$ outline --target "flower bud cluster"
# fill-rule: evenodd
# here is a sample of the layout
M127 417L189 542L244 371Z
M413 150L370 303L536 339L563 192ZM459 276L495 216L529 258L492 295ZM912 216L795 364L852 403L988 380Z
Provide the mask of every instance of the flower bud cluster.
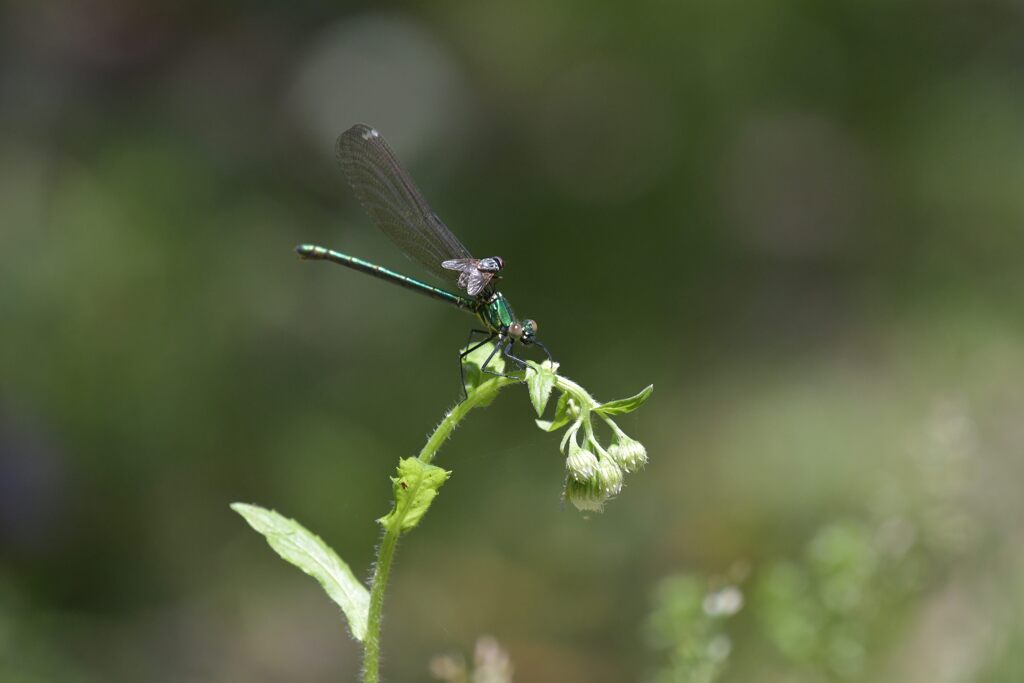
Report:
M632 412L645 402L654 389L651 385L632 397L600 404L579 385L558 374L558 364L546 360L543 364L527 363L531 371L525 377L531 400L538 416L537 425L547 433L566 428L559 450L566 456L566 472L564 497L581 511L600 511L608 500L620 493L623 487L625 475L641 469L647 463L647 454L644 446L624 433L611 417ZM593 417L599 417L612 433L613 443L606 448L598 441L593 424ZM552 394L556 389L562 394L556 402L552 420L541 419Z
M614 441L606 450L594 435L590 412L579 415L569 429L563 442L563 451L566 455L566 479L564 496L580 511L600 511L608 500L620 493L623 487L625 474L637 471L647 463L646 450L642 444L626 435L610 418L602 415L614 433Z

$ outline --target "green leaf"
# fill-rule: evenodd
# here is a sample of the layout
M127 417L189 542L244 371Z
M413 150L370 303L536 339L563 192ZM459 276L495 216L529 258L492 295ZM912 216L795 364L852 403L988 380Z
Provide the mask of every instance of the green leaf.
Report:
M554 416L551 421L541 420L536 420L537 425L543 430L550 432L555 431L565 426L572 418L569 412L569 393L562 393L557 403Z
M426 512L442 484L447 480L451 473L441 468L423 462L417 458L412 457L401 460L397 469L398 476L392 478L395 502L391 512L377 521L387 528L405 532L415 527Z
M611 401L600 406L594 409L595 411L608 416L628 413L633 411L640 407L650 396L653 392L653 385L649 385L639 393L629 398Z
M463 360L467 391L478 386L494 376L481 370L482 365L491 357L487 365L487 370L493 372L501 374L505 372L505 362L500 353L495 353L492 358L491 355L496 347L491 343L486 343L467 355Z
M537 413L538 417L542 416L554 387L557 365L546 362L542 365L529 361L529 367L535 371L533 373L527 372L526 379L529 391L530 399Z
M369 592L354 575L346 563L322 540L295 521L282 516L274 511L243 503L234 503L230 507L241 515L251 527L264 536L271 547L280 557L299 568L319 582L332 600L340 607L347 618L352 635L361 642L366 635L369 605Z

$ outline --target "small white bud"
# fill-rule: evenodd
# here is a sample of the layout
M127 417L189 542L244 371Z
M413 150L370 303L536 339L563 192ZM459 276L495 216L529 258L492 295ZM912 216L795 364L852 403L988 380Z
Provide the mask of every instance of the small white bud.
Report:
M585 512L600 512L608 498L597 481L593 480L585 483L569 478L566 483L564 496L579 510Z
M569 455L566 461L566 467L570 478L583 483L593 481L597 475L599 464L598 458L592 453L578 446L574 441L570 442Z
M647 463L648 459L645 447L639 442L623 434L622 434L616 443L611 446L608 450L610 455L621 468L628 473L631 473L639 470Z
M609 458L604 458L599 462L598 473L598 480L605 493L609 496L617 495L621 491L623 483L623 472L615 462Z

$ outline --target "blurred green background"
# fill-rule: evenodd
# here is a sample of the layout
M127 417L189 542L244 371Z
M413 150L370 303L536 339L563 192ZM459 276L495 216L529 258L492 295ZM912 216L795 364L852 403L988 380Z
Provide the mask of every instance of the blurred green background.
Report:
M446 222L476 255L501 254L509 264L503 289L522 316L534 317L566 374L607 400L656 384L654 398L621 425L646 444L652 462L601 515L584 516L560 501L563 465L555 437L536 430L525 391L510 390L460 428L437 462L455 472L422 525L401 544L386 608L384 673L393 681L425 681L435 653L470 650L481 633L497 637L524 681L1019 681L1024 679L1024 534L1020 528L1024 397L1024 229L1024 7L1018 2L753 0L672 2L197 3L59 0L4 3L0 19L0 681L354 681L360 653L316 584L281 562L227 505L239 499L273 507L316 531L367 576L398 457L412 455L459 393L455 357L471 321L459 312L341 268L301 263L290 250L299 241L319 242L420 276L363 215L332 159L335 135L358 121L380 128Z

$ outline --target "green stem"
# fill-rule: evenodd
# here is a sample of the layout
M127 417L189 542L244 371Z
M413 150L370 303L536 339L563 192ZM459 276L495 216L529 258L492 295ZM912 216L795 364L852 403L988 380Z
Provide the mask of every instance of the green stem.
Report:
M591 395L578 384L560 375L555 374L554 386L576 398L581 408L593 409L600 405Z
M497 377L481 384L469 392L467 398L451 410L436 428L419 454L418 458L425 463L430 464L443 443L448 439L454 429L469 411L493 399L501 388L508 385L518 383L513 378Z
M363 683L379 683L380 639L384 596L402 524L400 519L385 528L384 537L378 549L371 589L367 628L364 645ZM426 464L431 463L439 449L462 419L473 409L490 402L503 387L518 382L511 378L497 377L481 384L470 391L466 399L452 409L435 429L417 457Z
M364 664L363 677L364 683L379 683L380 644L381 622L384 595L399 534L399 526L386 530L378 550L371 590L366 637L364 641Z

